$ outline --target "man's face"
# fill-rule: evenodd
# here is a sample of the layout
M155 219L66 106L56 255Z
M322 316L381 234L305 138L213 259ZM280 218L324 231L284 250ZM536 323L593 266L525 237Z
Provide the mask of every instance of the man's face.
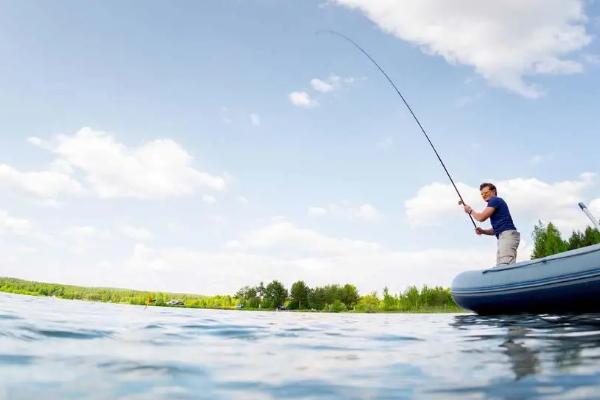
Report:
M488 201L491 197L495 196L495 191L491 190L490 188L486 186L487 187L482 188L480 192L482 197L484 201Z

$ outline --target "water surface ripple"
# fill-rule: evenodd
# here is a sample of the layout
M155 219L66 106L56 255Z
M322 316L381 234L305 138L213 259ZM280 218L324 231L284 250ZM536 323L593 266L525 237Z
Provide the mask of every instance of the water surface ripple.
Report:
M600 315L531 315L486 317L469 314L332 314L277 312L250 312L130 306L0 294L0 399L233 399L470 399L579 399L600 398Z

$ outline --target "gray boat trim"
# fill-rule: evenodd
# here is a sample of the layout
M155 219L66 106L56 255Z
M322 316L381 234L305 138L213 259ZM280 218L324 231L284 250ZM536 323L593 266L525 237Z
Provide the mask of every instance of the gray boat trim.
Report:
M592 253L596 252L600 252L600 246L593 249L582 251L577 251L567 252L563 255L555 255L539 259L532 260L525 263L521 263L513 264L502 267L493 267L482 271L482 273L498 272L503 271L531 266L538 264L544 264L553 261L574 257Z
M495 294L515 293L524 291L537 290L540 288L548 288L571 285L581 283L597 280L600 276L600 269L596 269L561 276L508 284L485 287L451 289L453 294L462 295Z

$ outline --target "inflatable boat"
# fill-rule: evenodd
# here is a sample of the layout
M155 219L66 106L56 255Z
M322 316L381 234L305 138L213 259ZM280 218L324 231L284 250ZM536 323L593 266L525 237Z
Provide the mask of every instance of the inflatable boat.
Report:
M452 284L452 296L457 304L466 309L482 314L549 313L567 313L600 312L600 244L561 253L543 258L477 271L467 271L456 276Z

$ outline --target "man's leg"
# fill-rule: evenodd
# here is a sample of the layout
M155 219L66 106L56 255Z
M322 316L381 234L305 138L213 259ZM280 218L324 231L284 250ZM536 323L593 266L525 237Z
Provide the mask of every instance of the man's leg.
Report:
M498 238L497 261L497 266L512 264L516 262L517 250L518 246L520 242L520 233L515 230L509 230L501 233Z

